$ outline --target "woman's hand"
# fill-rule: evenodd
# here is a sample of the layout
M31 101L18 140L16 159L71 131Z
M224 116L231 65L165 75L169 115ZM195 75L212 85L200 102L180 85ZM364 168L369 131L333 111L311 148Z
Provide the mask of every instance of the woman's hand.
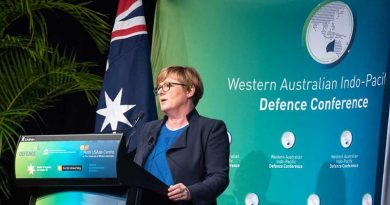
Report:
M178 183L178 184L173 185L169 187L168 191L168 195L169 199L174 201L189 200L191 199L190 193L187 187L182 183Z

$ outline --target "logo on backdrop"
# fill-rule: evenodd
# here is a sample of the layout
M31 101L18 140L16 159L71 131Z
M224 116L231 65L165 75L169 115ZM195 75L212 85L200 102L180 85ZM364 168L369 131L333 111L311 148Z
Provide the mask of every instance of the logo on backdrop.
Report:
M295 142L295 136L292 132L288 131L287 131L283 133L281 139L282 146L286 149L289 149L293 147Z
M362 205L372 205L372 198L370 194L368 193L364 194L364 195L362 199Z
M343 2L339 1L335 1L328 3L319 5L312 11L305 24L305 28L303 32L305 36L306 44L307 49L313 59L319 63L324 64L331 64L341 59L347 52L353 35L354 25L354 21L352 12L349 6Z
M352 142L352 133L348 130L344 130L346 131L343 131L340 137L340 142L342 146L342 147L347 148L349 148Z
M320 199L318 195L316 194L312 194L308 197L307 204L308 205L320 205Z
M245 205L259 205L259 199L257 195L253 193L248 193L245 198Z

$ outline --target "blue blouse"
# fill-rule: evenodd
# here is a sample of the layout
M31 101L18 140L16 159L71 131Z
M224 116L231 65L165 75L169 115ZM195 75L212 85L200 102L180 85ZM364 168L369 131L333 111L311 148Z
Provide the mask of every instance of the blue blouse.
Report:
M144 168L153 175L169 186L174 184L172 176L166 157L166 153L169 148L174 141L184 132L188 125L176 130L169 130L165 124L161 128L157 141L155 146L149 155L144 165Z

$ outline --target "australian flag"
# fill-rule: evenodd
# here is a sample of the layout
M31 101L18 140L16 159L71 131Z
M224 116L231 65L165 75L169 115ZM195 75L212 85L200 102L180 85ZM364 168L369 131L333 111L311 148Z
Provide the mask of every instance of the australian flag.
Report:
M124 133L129 151L133 151L136 147L138 134L143 123L157 118L155 102L153 91L153 84L151 70L149 45L146 26L142 4L142 0L120 0L114 26L112 33L111 40L103 86L101 91L96 113L95 132L111 133L110 132Z

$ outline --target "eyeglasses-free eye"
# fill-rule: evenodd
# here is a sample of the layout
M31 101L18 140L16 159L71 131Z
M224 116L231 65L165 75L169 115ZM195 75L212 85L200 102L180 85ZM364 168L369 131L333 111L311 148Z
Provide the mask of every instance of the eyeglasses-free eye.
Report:
M172 86L173 87L175 85L187 86L186 84L178 83L169 82L165 83L153 89L155 95L158 95L158 93L160 90L160 89L164 92L168 92Z

